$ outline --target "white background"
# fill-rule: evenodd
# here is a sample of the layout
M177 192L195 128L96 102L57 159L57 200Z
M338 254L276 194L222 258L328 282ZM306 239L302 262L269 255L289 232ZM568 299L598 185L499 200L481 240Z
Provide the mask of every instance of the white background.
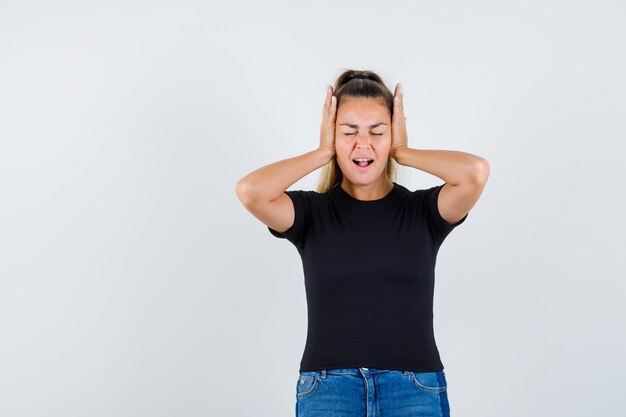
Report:
M1 1L0 6L0 416L293 416L298 366L306 337L306 304L300 257L289 241L277 239L239 203L234 188L237 179L261 166L317 148L325 87L347 68L374 70L383 77L391 91L399 81L404 85L409 147L458 150L485 157L492 167L488 185L465 223L451 233L440 250L436 269L435 332L448 380L448 394L454 417L619 416L624 408L622 379L626 346L624 180L626 94L625 7L621 1L369 1L319 2L253 1L218 4L210 1L36 2ZM413 190L443 183L437 177L405 166L398 182ZM319 173L313 171L290 189L314 189Z

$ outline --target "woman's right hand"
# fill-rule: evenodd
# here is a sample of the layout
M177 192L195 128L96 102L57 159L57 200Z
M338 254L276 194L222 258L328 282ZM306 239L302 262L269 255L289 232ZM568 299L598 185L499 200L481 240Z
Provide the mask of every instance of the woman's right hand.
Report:
M327 84L326 90L327 92L323 110L323 114L320 132L320 149L328 149L332 150L331 160L335 153L335 139L337 98L333 94L333 87Z

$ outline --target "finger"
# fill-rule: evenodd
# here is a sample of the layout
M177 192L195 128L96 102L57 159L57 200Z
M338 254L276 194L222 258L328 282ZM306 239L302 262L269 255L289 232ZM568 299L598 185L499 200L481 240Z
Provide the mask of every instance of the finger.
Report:
M401 115L403 115L403 104L400 96L396 96L398 97L394 97L394 114Z
M327 84L326 89L326 96L324 102L323 117L325 120L330 111L331 105L331 96L332 98L331 91L331 86Z
M335 95L334 97L333 88L330 84L327 87L328 97L327 95L328 101L328 105L327 112L329 119L330 117L331 122L334 121L336 110L337 97Z
M397 83L394 90L394 97L398 97L400 95L401 91L401 83Z
M403 114L403 92L401 84L398 84L396 88L396 95L394 95L394 110L398 109L398 112L402 112Z

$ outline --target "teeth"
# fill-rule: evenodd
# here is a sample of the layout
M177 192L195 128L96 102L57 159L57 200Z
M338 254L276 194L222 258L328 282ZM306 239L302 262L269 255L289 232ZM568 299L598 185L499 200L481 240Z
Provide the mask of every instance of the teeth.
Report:
M357 161L370 161L370 159L362 158L357 158L353 160Z

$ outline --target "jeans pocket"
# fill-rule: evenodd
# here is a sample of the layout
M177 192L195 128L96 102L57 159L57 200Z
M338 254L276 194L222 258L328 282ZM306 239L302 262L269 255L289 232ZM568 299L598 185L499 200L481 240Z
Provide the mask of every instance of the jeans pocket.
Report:
M447 383L445 378L445 374L443 370L440 371L432 372L410 372L410 377L415 387L420 390L424 392L436 394L447 390Z
M296 395L298 399L304 399L309 397L314 394L318 387L320 383L320 377L318 371L306 371L304 372L300 372L299 375L296 390Z

